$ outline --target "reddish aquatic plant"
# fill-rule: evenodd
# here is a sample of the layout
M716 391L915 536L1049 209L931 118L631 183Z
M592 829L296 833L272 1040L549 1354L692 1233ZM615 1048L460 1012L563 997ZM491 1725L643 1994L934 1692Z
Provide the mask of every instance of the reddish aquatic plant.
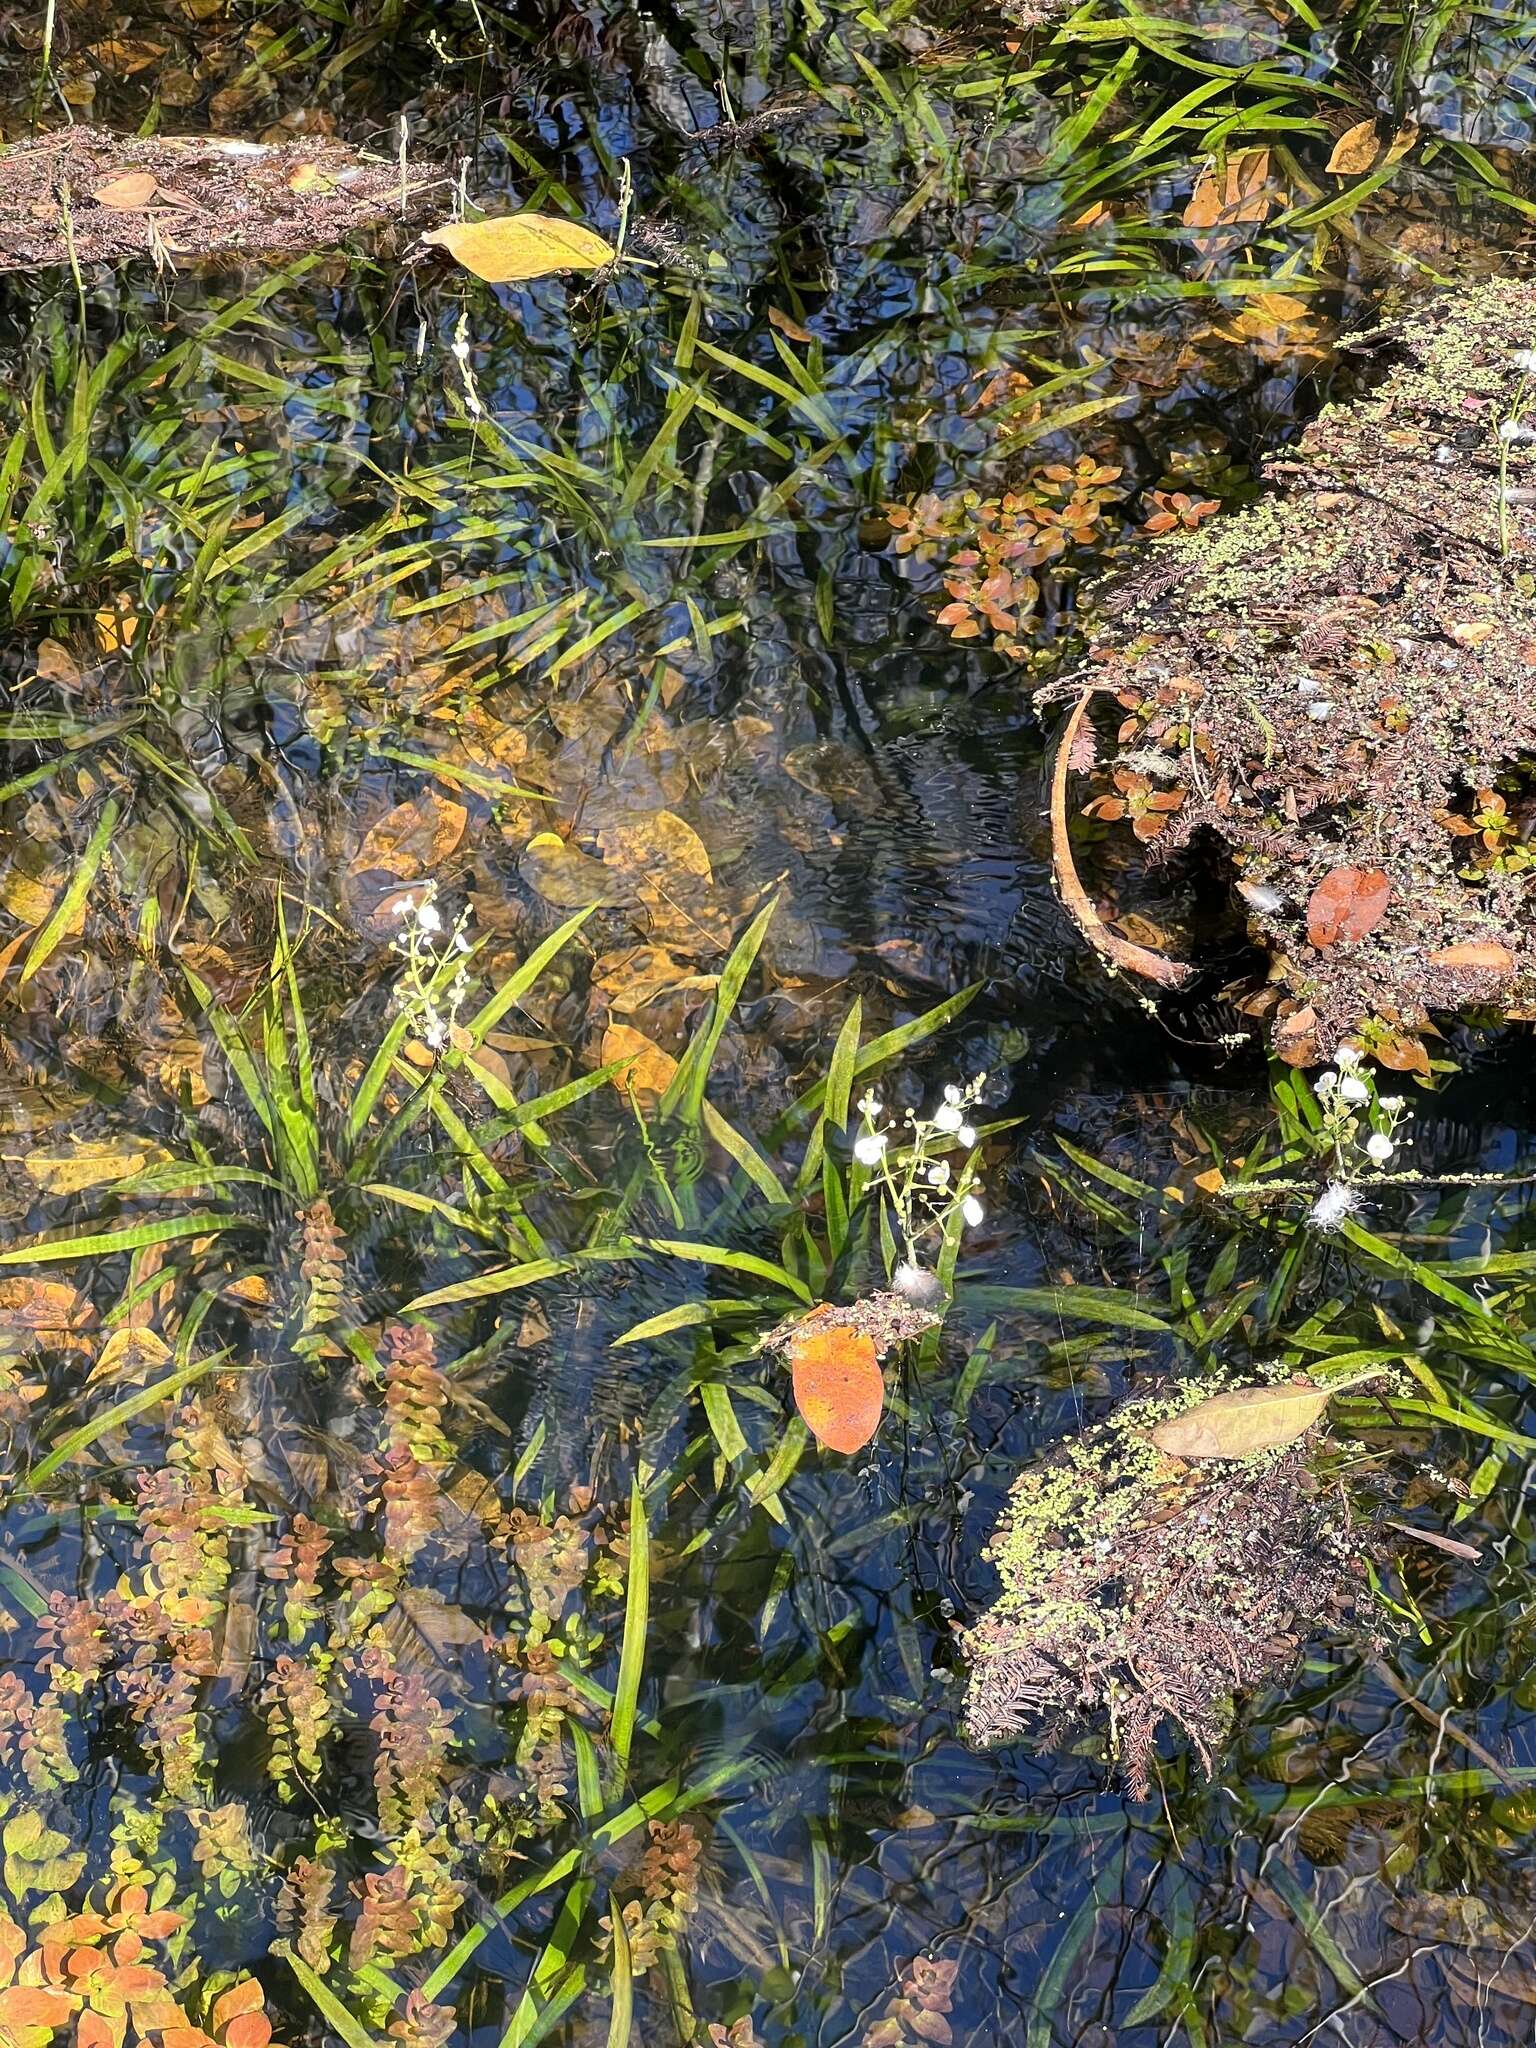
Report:
M389 1451L407 1454L422 1466L446 1463L452 1450L443 1431L443 1415L449 1396L447 1380L437 1365L433 1334L422 1325L392 1324L385 1338L383 1371L386 1441Z
M267 1576L285 1587L283 1602L283 1623L290 1643L298 1644L321 1615L321 1590L320 1573L333 1541L325 1530L303 1513L295 1513L288 1531L263 1562Z
M1183 790L1157 790L1146 776L1124 768L1116 768L1112 778L1119 795L1100 795L1084 807L1084 814L1112 822L1130 819L1136 838L1145 841L1153 839L1164 830L1170 818L1186 801Z
M339 1916L333 1909L337 1872L327 1857L299 1857L289 1870L280 1889L277 1904L278 1923L300 1957L319 1975L324 1975L331 1965L331 1947Z

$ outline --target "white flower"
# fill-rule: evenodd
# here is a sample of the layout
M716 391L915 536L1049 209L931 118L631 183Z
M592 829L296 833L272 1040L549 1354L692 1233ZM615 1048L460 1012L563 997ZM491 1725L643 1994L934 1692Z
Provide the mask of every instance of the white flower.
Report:
M425 1019L423 1027L423 1036L428 1046L434 1050L439 1050L447 1043L448 1029L446 1022L440 1015L433 1013Z
M1352 1104L1362 1104L1369 1101L1371 1092L1369 1085L1357 1073L1352 1072L1346 1074L1340 1083L1339 1092L1343 1100Z
M1372 1134L1364 1147L1368 1156L1375 1164L1384 1165L1393 1155L1396 1148L1392 1139L1382 1132L1377 1132Z
M935 1112L932 1120L936 1129L947 1134L953 1134L960 1131L964 1124L963 1112L957 1104L946 1101Z
M951 1176L951 1169L946 1162L938 1162L928 1168L925 1178L928 1184L936 1188L941 1188L947 1185Z
M962 1145L972 1147L977 1143L978 1135L974 1127L968 1124L962 1124L957 1134Z
M961 1214L966 1225L973 1228L979 1226L985 1218L985 1206L975 1194L967 1194L961 1205Z
M962 1092L956 1084L947 1084L944 1090L944 1099L947 1104L954 1105L960 1104L962 1100Z
M1361 1063L1362 1056L1354 1046L1347 1044L1339 1046L1334 1055L1334 1064L1343 1071L1357 1068Z
M1530 349L1524 349L1515 352L1512 359L1514 366L1528 374L1536 373L1536 350Z
M1505 443L1536 441L1536 429L1530 423L1509 418L1501 422L1498 431L1499 439Z
M442 918L434 904L424 899L417 907L416 920L420 929L428 933L438 933L442 928Z
M1328 1097L1340 1086L1340 1076L1331 1069L1326 1069L1318 1076L1314 1085L1315 1093L1321 1097Z
M453 936L454 949L461 954L467 954L471 949L471 942L465 933L461 930L456 930Z
M1398 1095L1380 1097L1380 1106L1383 1110L1393 1114L1400 1112L1405 1106L1405 1098Z
M1317 1198L1309 1212L1308 1221L1316 1228L1325 1232L1337 1229L1344 1219L1359 1206L1359 1196L1353 1187L1345 1183L1334 1182L1328 1185Z
M872 1122L884 1114L884 1104L871 1092L867 1092L858 1102L857 1107L862 1116Z
M887 1149L888 1139L887 1134L871 1132L861 1135L855 1142L853 1149L855 1159L863 1166L872 1167L878 1164Z

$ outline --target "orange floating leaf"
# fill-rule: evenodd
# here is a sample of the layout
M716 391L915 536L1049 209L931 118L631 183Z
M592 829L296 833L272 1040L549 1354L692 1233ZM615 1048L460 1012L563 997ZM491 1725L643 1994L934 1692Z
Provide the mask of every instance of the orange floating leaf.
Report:
M1385 914L1391 894L1389 879L1381 869L1346 866L1332 870L1313 891L1307 907L1307 932L1310 943L1321 951L1341 942L1361 940L1377 927Z
M856 1452L869 1442L877 1430L883 1408L884 1384L873 1339L843 1326L805 1335L790 1345L795 1404L820 1445L845 1454Z

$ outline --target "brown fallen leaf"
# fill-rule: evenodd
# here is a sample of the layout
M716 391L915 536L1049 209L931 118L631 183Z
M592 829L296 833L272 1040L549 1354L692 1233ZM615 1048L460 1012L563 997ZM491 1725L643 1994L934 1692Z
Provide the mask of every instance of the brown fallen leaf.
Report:
M1279 1022L1274 1033L1275 1049L1282 1062L1295 1067L1303 1068L1319 1063L1321 1053L1316 1034L1318 1019L1314 1008L1309 1005L1294 1011Z
M824 1447L847 1455L857 1451L870 1441L877 1430L883 1409L884 1383L873 1338L842 1326L811 1332L789 1345L795 1405L812 1433Z
M1474 649L1486 643L1498 629L1496 621L1489 620L1451 622L1448 629L1450 636L1460 647Z
M623 1059L626 1063L624 1069L613 1077L613 1085L622 1093L632 1093L644 1108L653 1108L666 1091L678 1069L678 1061L642 1033L627 1024L612 1024L605 1032L601 1044L600 1065Z
M1384 917L1392 892L1387 876L1381 869L1346 866L1332 870L1314 889L1307 905L1307 933L1310 943L1321 951L1341 942L1359 941L1373 931Z
M139 1327L117 1328L108 1337L99 1354L89 1378L92 1383L110 1379L126 1383L141 1382L173 1360L173 1352L161 1337L151 1329Z
M1241 223L1262 223L1280 194L1270 189L1271 162L1269 149L1259 148L1228 157L1220 174L1214 165L1202 169L1182 217L1186 226L1213 231L1197 236L1195 246L1202 255L1221 243L1220 230Z
M83 681L80 666L66 646L54 639L46 638L39 643L35 657L35 673L39 680L51 681L70 691L78 689Z
M353 872L384 871L403 881L416 881L442 866L460 843L467 821L467 810L429 788L410 801L398 805L369 828L352 863Z
M1338 175L1353 176L1368 172L1374 164L1379 150L1379 144L1374 119L1365 119L1348 129L1336 142L1326 166L1327 171Z
M149 207L158 190L158 180L148 172L128 173L111 181L94 191L90 196L99 204L116 211L137 211Z
M1455 971L1506 975L1514 971L1515 958L1508 948L1496 941L1469 941L1442 948L1428 955L1428 965Z
M78 1327L94 1320L94 1309L78 1289L68 1283L42 1280L30 1277L14 1277L0 1280L0 1326L13 1329L43 1331L61 1331Z
M1187 1459L1240 1458L1287 1446L1300 1437L1321 1418L1330 1398L1330 1390L1294 1380L1276 1385L1235 1389L1212 1397L1153 1427L1150 1440L1165 1453Z
M634 901L633 885L609 870L605 864L582 851L550 830L536 835L526 843L519 865L524 879L542 898L558 907L574 909L596 904L611 904Z

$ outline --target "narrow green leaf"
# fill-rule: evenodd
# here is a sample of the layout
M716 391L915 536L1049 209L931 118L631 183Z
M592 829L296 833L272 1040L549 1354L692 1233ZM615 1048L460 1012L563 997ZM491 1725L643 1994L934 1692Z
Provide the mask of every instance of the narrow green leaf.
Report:
M36 975L55 951L87 897L104 858L117 824L119 806L116 800L108 798L78 865L62 895L37 933L19 977L20 984L24 985Z
M637 1478L632 1484L624 1627L610 1728L610 1745L613 1762L612 1781L621 1784L626 1773L635 1726L644 1664L650 1593L649 1532L644 1495Z

